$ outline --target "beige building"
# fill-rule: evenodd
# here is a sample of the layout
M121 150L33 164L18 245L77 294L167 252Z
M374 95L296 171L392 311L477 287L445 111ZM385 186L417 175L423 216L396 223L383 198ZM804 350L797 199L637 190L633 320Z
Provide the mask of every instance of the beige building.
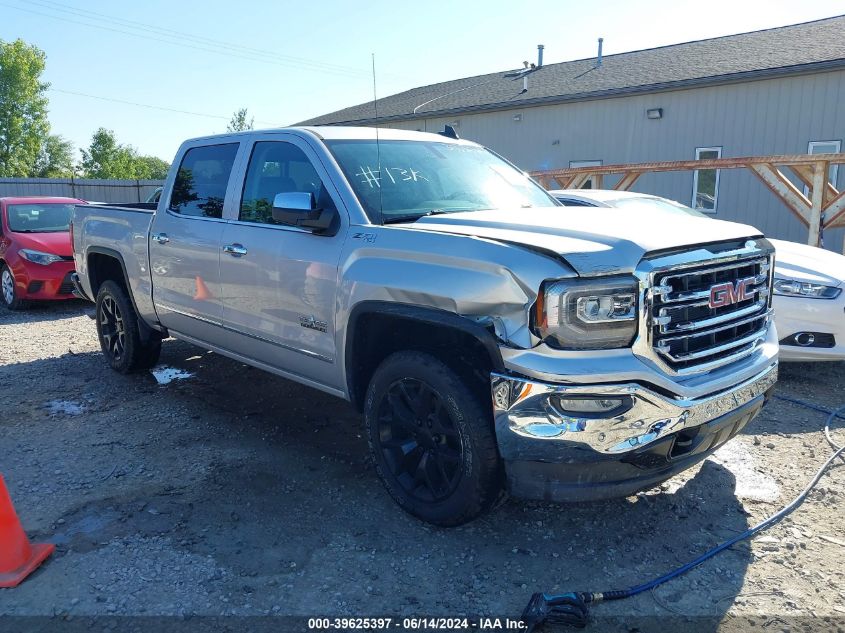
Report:
M845 15L803 24L638 51L553 64L542 64L542 48L535 63L526 68L455 80L414 89L378 100L378 118L372 101L308 120L306 124L376 125L437 132L451 124L460 136L485 144L527 170L620 163L781 154L841 152L845 130ZM747 170L724 170L718 173L692 172L647 174L639 179L633 190L660 195L697 207L717 217L752 224L774 237L806 241L806 228ZM840 229L824 233L825 246L841 253L844 232ZM830 177L839 190L845 188L845 178L834 165Z

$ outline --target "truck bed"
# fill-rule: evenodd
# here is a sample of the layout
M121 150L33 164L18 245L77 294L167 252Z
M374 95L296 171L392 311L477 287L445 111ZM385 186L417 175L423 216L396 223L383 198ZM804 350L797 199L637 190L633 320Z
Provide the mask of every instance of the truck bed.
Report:
M153 315L151 274L148 263L148 243L150 227L157 206L152 203L128 203L119 205L105 204L94 204L76 205L71 220L75 266L81 280L84 292L91 298L95 299L91 286L88 267L95 257L110 256L118 259L125 271L131 296L139 313L145 316Z

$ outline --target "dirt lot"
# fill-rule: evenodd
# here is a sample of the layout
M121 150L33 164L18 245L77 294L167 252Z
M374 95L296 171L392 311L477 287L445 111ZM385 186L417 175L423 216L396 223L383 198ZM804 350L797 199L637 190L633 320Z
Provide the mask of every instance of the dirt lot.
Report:
M0 316L0 467L25 526L35 539L56 542L58 552L18 589L0 591L0 616L48 616L31 622L66 623L97 615L194 616L375 615L518 616L533 591L621 589L661 574L779 509L802 488L830 451L821 431L826 416L777 399L738 437L701 466L650 492L626 499L591 504L559 505L512 500L490 515L460 529L433 529L401 513L381 487L369 463L357 413L346 403L174 340L166 340L158 373L124 377L111 372L101 358L87 304L75 303ZM845 471L838 466L800 510L750 545L740 544L679 579L634 599L595 606L592 614L604 622L602 629L655 630L678 620L684 628L743 630L830 629L845 628ZM783 366L779 393L831 408L845 403L845 364ZM0 618L0 629L22 622ZM278 616L276 631L291 621Z

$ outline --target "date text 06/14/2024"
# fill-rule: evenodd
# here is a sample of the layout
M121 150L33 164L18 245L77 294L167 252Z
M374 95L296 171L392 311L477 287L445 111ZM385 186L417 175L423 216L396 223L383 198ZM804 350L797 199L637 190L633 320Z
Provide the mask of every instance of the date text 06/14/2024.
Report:
M380 617L356 617L324 618L317 617L308 619L308 630L393 630L418 631L443 630L523 630L528 627L522 620L509 618L483 617L473 619L462 617L453 618L445 617L406 617L402 618Z

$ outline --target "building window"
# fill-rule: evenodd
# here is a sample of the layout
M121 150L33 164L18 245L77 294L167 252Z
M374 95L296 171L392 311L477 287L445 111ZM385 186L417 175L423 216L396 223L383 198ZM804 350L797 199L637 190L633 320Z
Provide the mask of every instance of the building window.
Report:
M841 140L832 140L830 141L810 141L808 147L808 154L812 155L815 154L840 153L841 149ZM828 180L835 188L838 174L838 165L830 164ZM805 186L804 191L805 196L809 196L809 187Z
M717 208L717 204L719 184L719 169L703 169L694 171L692 207L701 211L715 213ZM704 147L695 149L695 160L705 160L721 158L722 147Z
M580 161L570 161L569 166L571 168L587 167L598 166L602 166L602 160L584 160ZM593 189L592 177L586 181L584 183L580 188L585 189Z

